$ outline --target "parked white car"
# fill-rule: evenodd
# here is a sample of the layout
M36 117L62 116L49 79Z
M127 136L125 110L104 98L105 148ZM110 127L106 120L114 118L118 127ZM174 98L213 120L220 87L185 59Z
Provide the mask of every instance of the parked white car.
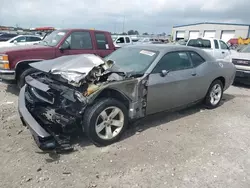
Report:
M128 45L132 45L133 43L133 42L130 36L126 35L121 35L117 36L112 36L113 40L114 46L118 48L121 47Z
M189 39L186 45L189 46L201 48L205 51L209 53L214 57L217 59L223 59L227 56L231 54L231 52L228 46L223 40L214 38L199 38L195 39Z
M231 54L226 57L225 58L226 61L230 61L231 62L235 65L236 69L236 73L235 80L237 82L241 82L245 84L250 84L250 45L248 45L238 51L233 51L235 52Z
M42 40L41 37L37 36L29 35L19 35L17 36L12 38L6 41L2 42L0 42L0 47L8 47L20 45L30 45L38 43Z

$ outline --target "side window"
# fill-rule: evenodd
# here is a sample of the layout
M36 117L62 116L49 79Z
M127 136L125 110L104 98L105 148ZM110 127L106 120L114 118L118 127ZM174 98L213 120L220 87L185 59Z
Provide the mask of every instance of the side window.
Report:
M225 42L224 42L220 40L219 42L220 42L221 49L228 49L228 47Z
M130 38L128 37L124 38L126 39L126 43L130 43Z
M219 49L218 41L216 40L214 40L215 49Z
M190 52L191 59L193 63L193 66L196 67L205 62L205 61L200 55L195 52Z
M124 38L125 37L121 37L117 39L116 43L125 43Z
M77 32L72 32L70 36L65 40L68 41L64 43L68 43L70 47L70 49L75 50L87 49L91 49L93 48L92 46L92 42L91 37L89 32L81 31L75 31Z
M188 57L188 54L185 52L171 52L169 53L168 53L164 56L162 58L158 63L153 71L153 73L160 73L162 70L173 71L179 70L188 69L192 67L192 65Z
M26 41L29 42L33 42L42 40L38 37L34 37L30 36L32 37L26 37Z
M19 42L17 43L22 42L26 42L26 37L24 36L20 36L22 37L19 37L11 41L12 44L15 40L16 41Z
M95 36L97 44L97 48L100 49L109 49L108 43L106 37L104 33L95 33Z

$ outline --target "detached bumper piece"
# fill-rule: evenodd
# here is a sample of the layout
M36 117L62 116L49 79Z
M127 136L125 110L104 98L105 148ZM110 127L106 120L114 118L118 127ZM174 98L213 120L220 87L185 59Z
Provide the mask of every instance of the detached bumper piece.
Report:
M41 150L54 150L63 152L64 151L71 151L74 149L73 148L70 144L70 138L69 136L65 136L61 134L58 135L52 131L50 131L46 126L46 130L41 124L40 126L39 122L36 117L34 117L28 109L27 106L30 104L27 104L26 100L25 91L27 87L27 85L25 85L21 90L19 95L18 108L21 120L24 126L28 126L28 127L30 131L33 136L36 143ZM39 112L35 112L33 113L39 114Z

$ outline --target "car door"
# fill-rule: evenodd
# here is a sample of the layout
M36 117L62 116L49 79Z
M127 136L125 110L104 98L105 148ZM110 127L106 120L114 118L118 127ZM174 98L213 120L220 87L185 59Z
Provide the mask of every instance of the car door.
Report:
M59 50L59 53L57 53L57 56L69 55L84 54L95 54L96 52L94 48L90 32L86 31L73 31L65 40L62 44L62 46L67 46L68 48L63 50Z
M94 32L95 44L96 51L96 55L98 55L102 57L105 57L111 53L112 53L113 49L111 49L111 46L110 48L107 38L108 37L104 34L106 33L100 32Z
M194 94L192 83L192 81L196 75L190 59L187 52L171 52L164 55L158 63L152 72L149 76L148 88L147 103L147 114L151 114L166 110L172 109L193 102L194 98L193 96Z
M214 46L214 50L213 48L214 52L214 55L213 56L217 59L223 59L223 55L222 51L219 46L219 43L217 39L215 39L213 40Z
M221 47L222 58L224 58L230 54L230 50L226 43L224 41L220 40L219 39L220 49Z
M125 38L123 37L118 37L115 43L119 46L122 47L126 45L125 40Z
M193 51L189 51L190 58L192 62L195 72L196 75L192 81L192 85L190 85L195 93L193 95L195 101L197 101L203 99L205 96L211 83L211 79L212 71L214 71L210 69L210 63L206 62L205 58L204 58L197 52Z

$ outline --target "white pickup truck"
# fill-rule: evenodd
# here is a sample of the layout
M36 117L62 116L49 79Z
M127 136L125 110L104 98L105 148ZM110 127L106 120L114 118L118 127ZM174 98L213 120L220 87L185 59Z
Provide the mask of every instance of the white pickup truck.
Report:
M227 56L231 54L231 52L227 44L223 41L219 39L211 38L200 38L196 39L189 39L187 43L186 42L186 46L191 46L201 48L212 55L214 57L217 59L223 59Z
M133 43L133 42L130 36L126 35L120 35L116 36L112 36L113 42L115 47L117 48L122 47L128 45L132 45Z

